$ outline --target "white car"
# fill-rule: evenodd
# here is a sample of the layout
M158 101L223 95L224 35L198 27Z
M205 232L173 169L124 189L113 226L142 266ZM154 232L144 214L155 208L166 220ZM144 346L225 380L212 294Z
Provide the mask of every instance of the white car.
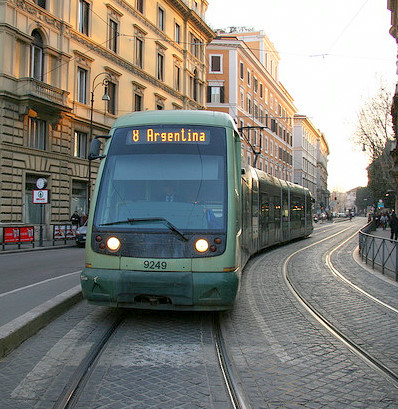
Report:
M87 220L85 223L76 230L76 245L80 247L84 247L85 245L86 240L87 224Z

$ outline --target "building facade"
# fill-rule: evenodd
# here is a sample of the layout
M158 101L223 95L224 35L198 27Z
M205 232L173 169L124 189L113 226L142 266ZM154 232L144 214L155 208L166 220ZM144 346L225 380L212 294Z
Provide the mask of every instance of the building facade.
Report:
M398 83L397 83L393 100L391 114L392 112L392 118L394 135L395 139L395 148L391 149L391 154L394 161L395 195L395 210L398 211L398 150ZM387 0L387 7L391 12L391 26L389 31L392 37L394 37L398 46L398 0ZM397 68L398 66L398 59L397 61ZM397 69L397 75L398 73L398 67ZM398 50L397 53L398 56Z
M215 35L204 21L208 3L204 0L113 0L109 1L77 0L7 0L0 3L1 26L0 31L0 48L4 57L0 62L0 226L27 225L37 226L41 220L45 225L45 237L51 236L51 224L67 223L75 209L81 214L88 212L88 202L94 183L98 164L87 160L88 146L93 135L107 134L115 118L123 113L140 110L175 109L204 109L206 102L206 69L205 46ZM39 178L46 178L51 202L42 206L32 203L32 193Z
M317 190L315 206L316 206L316 211L320 210L321 211L329 209L330 197L330 193L328 189L328 172L327 170L328 156L330 153L328 144L325 136L322 132L317 141Z
M255 32L236 30L229 33L218 31L217 35L207 47L206 52L208 67L207 109L225 112L231 115L236 121L238 127L241 131L244 157L250 164L279 178L289 181L293 181L293 118L296 111L292 98L279 81L278 74L279 56L274 46L262 31Z
M296 114L294 117L293 144L294 182L308 188L311 192L315 200L315 212L320 212L329 208L329 192L327 188L327 158L329 154L329 148L325 136L313 124L308 117L304 115Z

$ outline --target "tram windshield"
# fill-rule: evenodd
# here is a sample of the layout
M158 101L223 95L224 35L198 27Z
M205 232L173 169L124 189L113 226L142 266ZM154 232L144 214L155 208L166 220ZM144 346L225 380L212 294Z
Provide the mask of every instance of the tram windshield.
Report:
M115 131L107 156L99 193L94 222L97 228L105 228L126 229L136 231L167 231L181 235L188 232L202 231L218 231L225 230L226 200L226 135L224 128L205 126L162 125L149 127L120 128Z

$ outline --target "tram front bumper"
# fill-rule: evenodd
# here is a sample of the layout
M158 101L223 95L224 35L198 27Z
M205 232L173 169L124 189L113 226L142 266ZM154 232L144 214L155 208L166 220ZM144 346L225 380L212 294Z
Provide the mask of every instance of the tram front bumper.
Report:
M113 270L86 268L81 275L81 284L84 297L91 303L116 307L175 310L224 310L232 308L239 285L238 275L234 272L224 272L220 273L210 272L155 272L123 270Z

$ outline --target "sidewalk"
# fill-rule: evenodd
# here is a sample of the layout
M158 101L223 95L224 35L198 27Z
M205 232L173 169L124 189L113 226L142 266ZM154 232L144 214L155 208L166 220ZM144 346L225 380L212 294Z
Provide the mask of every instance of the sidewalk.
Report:
M72 306L82 300L81 286L78 284L80 271L73 271L60 276L40 281L21 287L0 293L0 310L13 312L14 316L9 322L2 320L0 327L0 359L9 353L34 334ZM11 257L20 258L24 255L15 253L23 253L35 262L38 257L46 257L42 254L33 254L44 250L71 249L77 245L74 239L66 242L62 240L56 241L53 246L53 240L46 240L41 247L28 243L24 243L19 246L15 244L7 244L4 251L0 245L0 263ZM79 252L84 251L80 248ZM52 259L51 255L47 256Z

